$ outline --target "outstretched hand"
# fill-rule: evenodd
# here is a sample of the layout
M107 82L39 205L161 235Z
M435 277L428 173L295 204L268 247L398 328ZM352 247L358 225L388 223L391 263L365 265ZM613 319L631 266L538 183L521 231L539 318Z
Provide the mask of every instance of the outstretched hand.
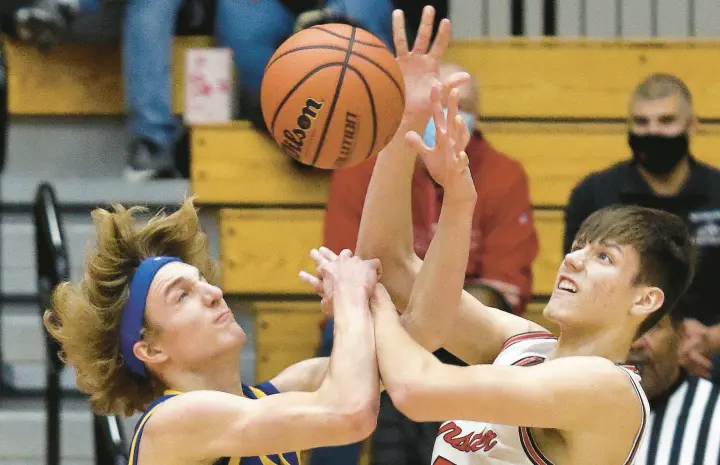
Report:
M455 73L442 83L439 76L439 65L451 37L451 27L450 22L446 17L440 22L434 43L430 47L435 13L433 6L426 6L423 11L419 28L412 50L408 50L408 43L403 10L394 10L392 17L393 37L397 61L402 71L405 85L405 106L404 119L410 122L420 124L424 127L432 114L432 106L429 98L431 88L439 86L441 101L446 101L452 89L468 82L470 78L469 74L462 72Z
M406 136L407 142L415 151L419 153L433 179L444 188L446 200L469 200L474 202L477 194L468 166L468 156L464 150L470 139L470 133L462 118L458 113L458 90L453 88L448 99L447 117L445 116L440 99L440 86L434 86L431 91L430 98L432 104L434 125L436 129L436 143L434 147L428 147L418 133L411 131Z
M381 264L378 259L364 260L354 256L350 250L343 250L339 255L324 246L317 249L312 249L310 255L316 265L316 274L312 274L306 271L301 271L298 278L310 285L323 300L323 311L329 311L331 306L326 305L339 288L352 292L363 292L365 297L369 299L373 294L382 272Z

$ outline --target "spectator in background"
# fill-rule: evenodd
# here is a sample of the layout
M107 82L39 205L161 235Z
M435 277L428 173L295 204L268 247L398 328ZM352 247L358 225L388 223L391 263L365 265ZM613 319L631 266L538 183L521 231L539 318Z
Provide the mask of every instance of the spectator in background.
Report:
M641 384L650 402L651 412L647 433L635 459L635 465L670 464L674 465L717 464L720 460L720 404L718 398L720 387L704 379L692 375L680 366L679 349L683 339L682 326L684 317L676 307L655 326L638 339L632 346L628 362L636 366L642 377Z
M174 147L182 135L181 126L172 113L171 62L174 31L177 15L184 1L196 2L200 0L127 0L122 41L125 95L132 141L125 175L128 180L135 181L179 177L180 173L175 164ZM278 0L218 0L216 16L217 46L229 46L233 51L240 89L240 116L264 127L260 106L260 86L265 66L278 46L293 33L299 12L317 8L318 1ZM48 34L61 34L73 17L85 11L101 7L102 0L36 0L33 5L17 12L17 30L26 32L19 35L29 42L47 41ZM329 16L336 22L354 22L375 34L387 44L391 44L391 0L329 0L318 16Z
M696 133L697 123L690 91L679 78L666 74L652 74L644 79L634 90L630 104L628 120L629 129L628 140L632 158L586 177L573 190L566 208L564 251L569 252L574 237L584 219L597 210L612 204L633 204L660 209L676 214L685 219L700 254L693 284L678 303L685 320L682 325L682 341L680 345L680 361L684 368L695 376L711 378L714 365L716 381L720 365L717 355L720 350L720 309L715 292L720 280L720 170L698 161L690 153L690 139Z
M473 221L472 240L466 275L466 290L488 305L522 315L530 296L532 279L531 266L538 252L538 241L533 221L526 174L520 164L496 150L476 127L479 116L479 90L476 82L471 82L459 88L459 111L471 131L472 137L466 149L469 159L469 167L479 194ZM372 159L359 165L333 172L324 227L324 245L334 251L355 248L365 198L375 161ZM438 427L437 423L414 423L397 412L388 397L383 393L378 427L373 439L373 464L409 465L429 462ZM419 157L412 183L412 198L415 251L421 259L425 256L439 219L443 192L430 176ZM330 353L333 333L332 319L324 323L321 354ZM440 79L445 79L462 68L454 64L445 63L440 68ZM429 120L424 136L425 144L434 146L434 124ZM463 363L441 348L435 355L446 363Z

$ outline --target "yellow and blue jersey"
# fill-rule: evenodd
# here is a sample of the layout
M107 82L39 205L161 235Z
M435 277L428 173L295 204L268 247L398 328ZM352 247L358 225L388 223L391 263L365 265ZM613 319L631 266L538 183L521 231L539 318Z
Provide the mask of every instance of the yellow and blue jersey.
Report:
M217 460L213 465L301 465L300 454L296 452L277 454L264 456L246 457L224 457ZM182 394L181 392L169 390L150 404L141 417L136 426L131 444L129 465L138 465L138 455L139 447L145 425L155 409L164 401L176 395ZM255 386L242 385L243 392L248 399L256 399L278 393L277 389L269 382L265 382Z

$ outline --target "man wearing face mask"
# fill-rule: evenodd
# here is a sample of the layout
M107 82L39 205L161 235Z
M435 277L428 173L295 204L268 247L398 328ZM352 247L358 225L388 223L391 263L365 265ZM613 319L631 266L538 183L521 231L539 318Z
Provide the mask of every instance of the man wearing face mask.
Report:
M466 289L486 304L522 315L531 294L532 263L538 252L538 241L533 221L526 174L519 163L496 150L477 127L478 118L479 90L476 82L471 82L459 88L459 110L472 135L466 150L469 160L469 167L477 189L477 202L473 219L472 241L466 274ZM334 251L355 249L365 197L376 160L372 159L360 165L333 171L324 227L324 245ZM373 437L373 465L430 463L438 423L413 423L397 412L387 396L382 395L377 430ZM415 252L422 258L426 253L438 223L444 191L426 171L424 164L419 156L412 182L412 200ZM332 319L324 323L321 353L330 353L332 345ZM445 63L440 67L440 78L445 79L462 69L455 64ZM435 145L434 123L430 119L423 137L427 146ZM434 354L446 363L462 363L443 349Z
M720 170L698 161L690 153L690 138L696 132L697 123L690 91L679 78L666 74L652 74L643 80L634 91L630 102L628 142L632 157L602 171L590 174L574 188L566 208L564 251L569 251L574 236L583 220L596 210L615 203L633 204L665 210L678 215L686 221L699 252L695 278L690 288L678 304L686 318L681 326L682 340L679 346L680 362L686 370L698 377L720 380L720 311L715 292L720 281Z

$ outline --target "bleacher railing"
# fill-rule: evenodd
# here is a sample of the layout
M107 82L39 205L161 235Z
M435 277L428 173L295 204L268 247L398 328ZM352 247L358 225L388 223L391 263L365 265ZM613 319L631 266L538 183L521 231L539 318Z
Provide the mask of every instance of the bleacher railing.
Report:
M9 118L8 113L8 75L9 75L2 42L0 40L0 173L2 172L4 167L7 153L7 144L8 122Z
M36 255L38 275L38 294L41 313L51 306L52 291L61 282L70 279L70 265L61 216L54 190L50 184L44 183L38 187L34 204L34 219L36 235ZM44 330L47 357L45 401L46 413L46 465L60 465L60 415L62 395L60 380L60 375L64 366L58 355L59 344ZM118 417L94 415L93 424L96 465L125 465L128 461L126 441L123 426Z

